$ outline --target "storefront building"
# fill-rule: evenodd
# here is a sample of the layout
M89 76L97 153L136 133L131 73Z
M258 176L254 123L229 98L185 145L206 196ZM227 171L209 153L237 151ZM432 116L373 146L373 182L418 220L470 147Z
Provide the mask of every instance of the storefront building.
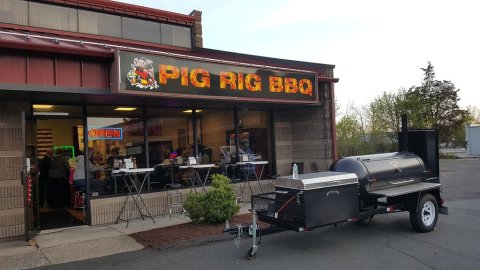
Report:
M121 184L113 181L110 172L124 159L134 162L138 168L154 168L142 197L154 216L168 213L168 204L165 186L171 182L182 183L182 171L164 170L158 165L178 161L175 157L189 154L215 166L212 172L225 173L235 179L236 172L228 169L244 153L251 153L257 160L269 161L262 175L261 185L269 189L272 176L289 174L293 163L302 164L305 172L326 170L336 157L334 87L333 65L294 61L234 53L203 48L201 18L199 10L186 15L115 2L86 0L47 0L41 1L5 0L0 3L0 239L24 235L27 239L40 230L83 224L95 225L115 222L127 192ZM89 158L81 168L88 184L85 191L87 202L85 212L75 208L77 201L72 177L68 179L70 186L52 187L52 163L45 163L52 148L52 161L62 154L68 161L73 176L79 154Z

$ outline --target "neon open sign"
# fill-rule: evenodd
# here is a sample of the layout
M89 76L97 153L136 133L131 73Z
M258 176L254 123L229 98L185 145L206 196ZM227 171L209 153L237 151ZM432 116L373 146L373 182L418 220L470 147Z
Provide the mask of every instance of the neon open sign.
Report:
M120 140L124 137L123 136L122 128L89 128L88 133L88 139L91 140Z

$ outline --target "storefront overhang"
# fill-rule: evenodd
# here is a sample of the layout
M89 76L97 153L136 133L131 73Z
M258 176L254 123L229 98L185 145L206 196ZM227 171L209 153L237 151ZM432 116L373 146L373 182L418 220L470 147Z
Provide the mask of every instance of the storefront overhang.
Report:
M42 52L53 52L62 54L97 57L106 58L113 58L114 50L110 47L96 43L84 41L58 37L41 35L37 34L0 28L0 47L19 50L24 50Z

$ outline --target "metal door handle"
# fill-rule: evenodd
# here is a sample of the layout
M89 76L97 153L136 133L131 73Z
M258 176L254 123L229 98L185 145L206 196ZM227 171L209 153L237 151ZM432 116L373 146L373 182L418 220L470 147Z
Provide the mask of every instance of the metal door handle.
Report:
M25 185L26 183L26 174L24 170L22 170L21 173L21 185Z
M410 180L401 181L393 182L389 181L389 183L395 185L407 183L412 182L415 180L413 179L408 179Z

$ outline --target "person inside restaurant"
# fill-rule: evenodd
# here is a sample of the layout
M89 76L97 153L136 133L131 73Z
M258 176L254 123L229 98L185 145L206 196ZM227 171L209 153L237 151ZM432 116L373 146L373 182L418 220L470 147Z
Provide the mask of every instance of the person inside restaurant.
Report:
M39 202L42 207L47 208L48 208L48 194L47 194L49 187L49 180L48 176L49 174L50 164L53 158L53 149L51 148L46 151L45 155L40 162L39 166L40 170L39 181Z
M80 154L76 157L75 172L74 170L73 181L74 187L76 191L86 191L86 187L85 164L85 158L82 151L78 150L78 154ZM103 166L95 166L91 160L93 156L93 149L89 149L89 154L90 158L88 160L89 164L88 168L89 168L90 175L89 179L91 192L97 192L98 196L103 194L104 186L105 181L96 179L94 172L103 170Z
M48 182L48 204L51 209L57 209L69 207L70 190L68 181L69 179L70 164L69 163L61 148L57 148L54 155L49 167Z
M194 178L195 171L191 168L189 168L184 170L180 170L175 177L176 181L180 183L184 186L189 186L191 185L190 180L193 176ZM194 157L194 150L192 145L188 145L183 152L182 157L183 162L185 165L190 157Z

